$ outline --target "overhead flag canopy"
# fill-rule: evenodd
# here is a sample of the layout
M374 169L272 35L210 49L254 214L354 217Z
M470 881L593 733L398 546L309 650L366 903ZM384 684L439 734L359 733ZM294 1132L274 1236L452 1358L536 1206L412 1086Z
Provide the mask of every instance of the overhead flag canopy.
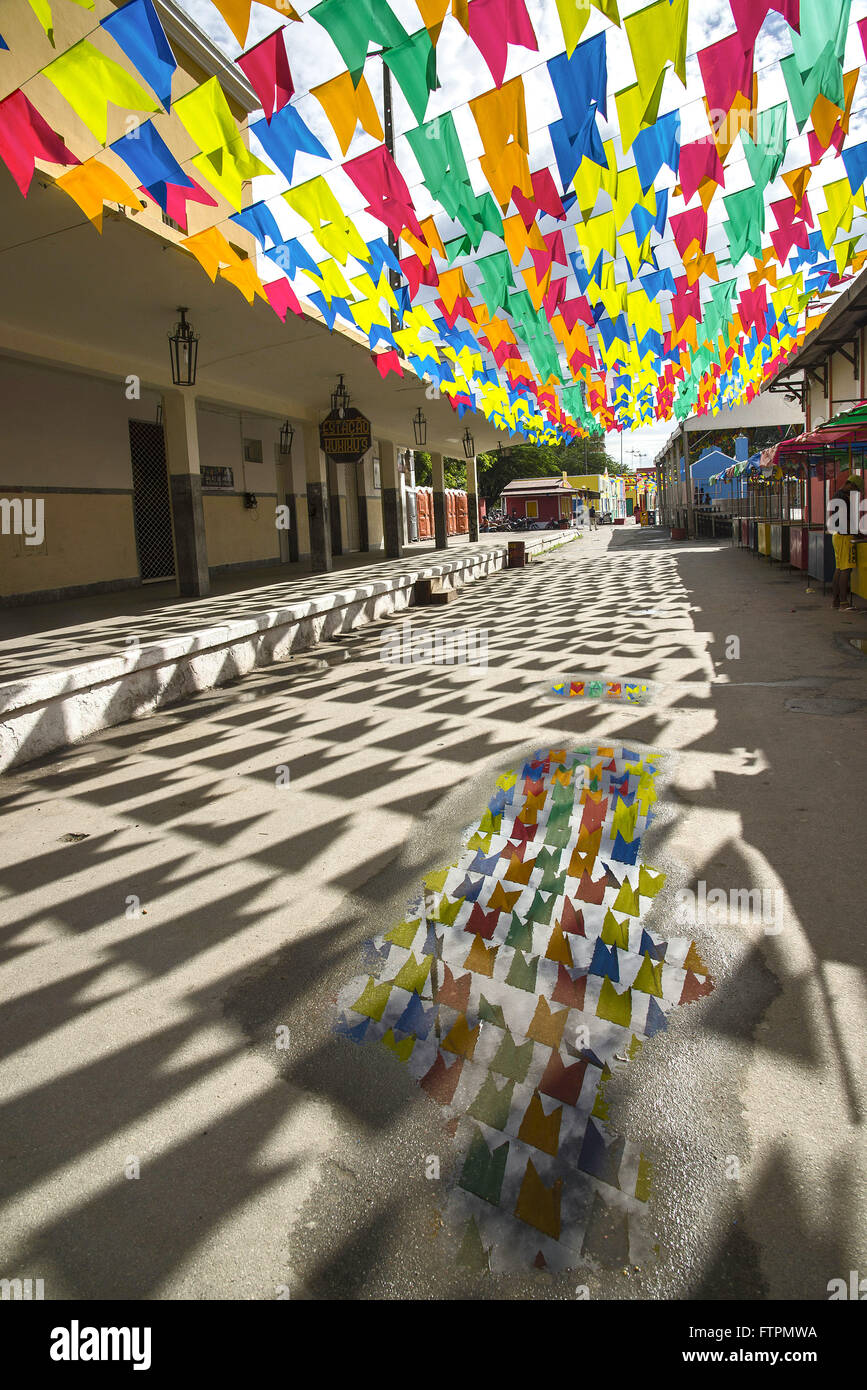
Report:
M0 155L24 197L37 170L57 183L99 227L105 201L135 209L146 194L185 232L191 206L197 231L182 243L212 279L227 279L251 303L260 298L278 317L305 312L365 334L383 375L415 373L433 383L459 416L474 408L504 430L546 444L720 409L751 398L793 354L865 260L867 149L855 117L867 107L861 70L867 21L852 21L850 0L653 0L622 16L617 0L372 0L321 0L303 16L285 0L204 0L186 5L192 27L209 4L226 59L223 72L195 81L152 0L128 0L97 20L90 0L7 0L26 16L26 25L3 23L3 50L25 29L44 53L40 69L0 101ZM233 229L248 234L257 250L245 258L229 244Z

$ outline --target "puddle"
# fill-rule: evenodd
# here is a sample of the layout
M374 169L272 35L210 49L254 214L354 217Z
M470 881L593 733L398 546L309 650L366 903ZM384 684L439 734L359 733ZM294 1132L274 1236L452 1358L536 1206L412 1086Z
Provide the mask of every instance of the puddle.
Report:
M790 711L829 716L840 715L862 711L866 703L862 700L826 697L792 699L785 701L785 707Z

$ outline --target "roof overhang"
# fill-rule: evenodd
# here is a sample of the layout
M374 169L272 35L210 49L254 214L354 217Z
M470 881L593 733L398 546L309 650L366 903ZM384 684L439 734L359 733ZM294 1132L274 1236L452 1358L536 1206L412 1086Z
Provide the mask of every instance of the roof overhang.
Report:
M365 336L328 330L314 309L302 318L288 312L285 324L258 298L251 307L233 286L219 278L213 285L190 253L136 222L135 216L105 208L101 236L63 191L36 176L27 199L23 199L4 166L0 165L0 249L3 273L0 300L0 353L121 381L134 373L144 389L171 389L167 335L175 325L177 305L189 306L189 319L200 336L196 396L202 400L255 413L315 420L327 413L338 373L343 373L354 405L370 419L374 435L405 447L413 444L412 419L420 405L427 419L427 448L462 459L462 435L469 426L477 453L491 449L505 435L477 412L468 411L461 420L445 395L437 398L406 364L403 376L380 377Z

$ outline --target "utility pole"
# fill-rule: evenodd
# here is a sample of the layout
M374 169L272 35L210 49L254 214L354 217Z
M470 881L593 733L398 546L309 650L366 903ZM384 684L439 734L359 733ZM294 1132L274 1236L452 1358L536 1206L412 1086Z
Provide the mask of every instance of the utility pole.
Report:
M383 118L384 144L389 154L394 159L395 150L391 74L388 64L383 61ZM400 287L401 277L399 272L389 267L388 275L390 287L396 296ZM398 239L389 228L388 233L388 245L397 260L398 254ZM398 326L398 316L392 308L391 313L391 332L395 332ZM378 48L371 56L383 58L386 50Z

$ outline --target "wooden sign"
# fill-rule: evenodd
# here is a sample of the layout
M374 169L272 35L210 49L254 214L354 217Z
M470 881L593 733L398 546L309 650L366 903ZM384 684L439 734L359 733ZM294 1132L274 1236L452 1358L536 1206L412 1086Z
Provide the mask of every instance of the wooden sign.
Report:
M357 463L371 447L372 439L370 422L356 408L348 407L342 416L336 411L331 412L320 424L320 447L327 456L339 462Z

